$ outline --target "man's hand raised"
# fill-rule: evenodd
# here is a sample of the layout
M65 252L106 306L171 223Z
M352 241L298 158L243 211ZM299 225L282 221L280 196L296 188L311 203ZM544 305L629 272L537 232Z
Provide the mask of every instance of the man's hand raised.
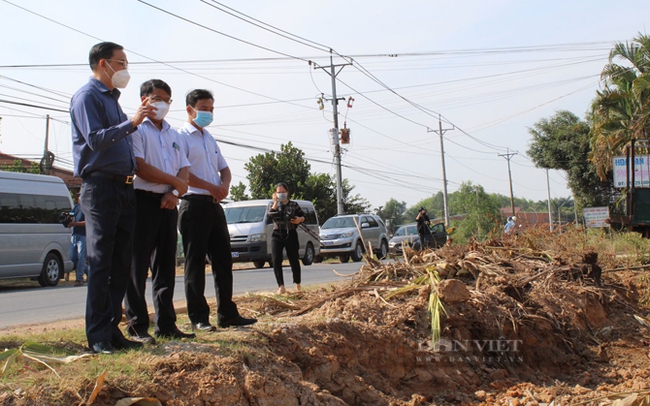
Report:
M146 117L155 117L155 112L157 109L153 106L149 105L149 100L145 99L139 107L135 114L131 120L133 126L136 127L143 122Z

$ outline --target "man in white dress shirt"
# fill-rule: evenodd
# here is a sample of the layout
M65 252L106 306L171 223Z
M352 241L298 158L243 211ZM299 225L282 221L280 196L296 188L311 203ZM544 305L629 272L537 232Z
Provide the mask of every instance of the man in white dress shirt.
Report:
M137 210L131 276L125 299L126 318L128 323L127 332L134 340L146 343L155 343L155 339L148 333L149 321L145 292L146 280L150 267L152 278L152 294L155 311L155 336L175 339L196 337L195 335L182 332L176 327L176 317L173 301L175 281L176 254L177 242L178 198L187 192L190 166L179 135L164 119L171 104L171 90L168 84L158 78L142 83L140 90L141 100L156 108L155 117L146 118L132 135L137 168L134 184L137 206Z
M254 324L257 320L242 317L238 312L236 304L232 301L233 287L232 259L231 255L230 238L224 212L219 202L228 195L230 183L232 178L230 170L215 140L205 128L212 123L214 98L208 90L194 89L186 95L186 109L189 119L179 130L190 165L189 190L182 198L179 211L179 226L182 236L185 255L185 290L187 302L188 314L194 330L208 332L217 330L209 321L209 307L204 294L205 288L205 279L206 253L211 263L217 299L217 322L220 327L240 326Z

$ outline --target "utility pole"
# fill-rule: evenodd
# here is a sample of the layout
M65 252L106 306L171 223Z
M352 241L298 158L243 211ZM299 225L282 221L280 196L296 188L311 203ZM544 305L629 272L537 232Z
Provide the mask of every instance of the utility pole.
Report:
M552 218L551 201L550 189L549 176L549 169L546 169L546 177L547 189L548 209L548 215L550 227L550 230L552 233L553 229L553 222Z
M515 212L514 199L512 182L511 173L510 161L512 157L513 156L519 154L515 152L514 153L510 153L508 148L506 154L498 154L498 155L503 157L507 160L508 170L508 175L510 191L511 207L512 216L515 216Z
M438 130L433 130L427 129L428 132L434 132L438 134L440 139L441 159L442 166L443 186L443 205L445 224L446 227L449 227L450 219L448 203L447 179L446 174L446 170L444 149L444 145L443 136L446 131L455 129L455 127L444 129L442 127L441 117L439 114L439 123Z
M46 126L45 139L44 148L43 157L47 157L49 138L49 128L50 118L49 114L47 115L46 116Z
M49 113L46 117L46 128L44 148L43 156L40 162L39 168L42 174L50 174L53 165L54 159L54 154L48 150L49 138L49 130L50 118Z
M344 214L343 201L341 162L341 149L339 139L338 108L338 100L345 100L345 98L337 99L336 88L336 77L346 65L351 65L350 63L335 65L333 63L333 50L330 48L330 66L319 67L315 65L314 69L322 69L331 76L332 88L333 122L334 128L330 129L330 138L333 148L334 161L336 169L337 199L337 214ZM336 67L341 67L337 72L335 69ZM326 68L330 68L330 72L324 69Z

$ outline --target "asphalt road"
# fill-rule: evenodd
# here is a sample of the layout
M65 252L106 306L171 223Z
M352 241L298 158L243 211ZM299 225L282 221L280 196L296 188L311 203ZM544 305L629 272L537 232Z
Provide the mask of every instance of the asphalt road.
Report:
M45 288L40 287L37 282L14 283L0 280L0 329L22 325L34 324L71 319L83 318L85 313L86 287L60 286ZM247 292L271 292L277 289L272 269L267 267L260 269L252 269L238 270L234 272L234 295L243 294ZM357 271L363 263L355 263L351 262L346 264L334 263L316 264L302 267L302 283L304 287L311 285L340 281L346 279L335 274L332 269L343 274L351 274ZM184 298L183 277L179 275L176 279L175 301L184 305ZM207 274L206 279L206 297L210 299L215 297L215 292L211 274ZM284 278L288 291L294 289L290 268L284 266ZM151 291L151 286L148 282L147 289L148 296ZM154 310L149 297L149 309Z

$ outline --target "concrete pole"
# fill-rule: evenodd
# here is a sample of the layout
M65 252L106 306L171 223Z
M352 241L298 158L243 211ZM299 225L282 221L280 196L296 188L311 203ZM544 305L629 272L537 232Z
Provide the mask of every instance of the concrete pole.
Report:
M548 214L550 229L551 233L553 230L553 223L551 205L550 185L549 180L549 169L546 169L546 176L547 190L548 210Z
M444 133L442 127L441 118L439 114L439 132L438 132L440 140L441 156L442 171L443 181L443 204L445 224L446 227L449 227L450 219L449 215L448 198L447 182L446 171L445 158L443 137Z
M337 214L344 214L343 201L342 181L341 160L341 151L339 139L338 108L338 101L336 91L336 74L332 56L332 50L330 50L330 63L331 73L332 91L333 119L334 127L332 130L332 140L334 151L333 151L336 169L337 203Z

